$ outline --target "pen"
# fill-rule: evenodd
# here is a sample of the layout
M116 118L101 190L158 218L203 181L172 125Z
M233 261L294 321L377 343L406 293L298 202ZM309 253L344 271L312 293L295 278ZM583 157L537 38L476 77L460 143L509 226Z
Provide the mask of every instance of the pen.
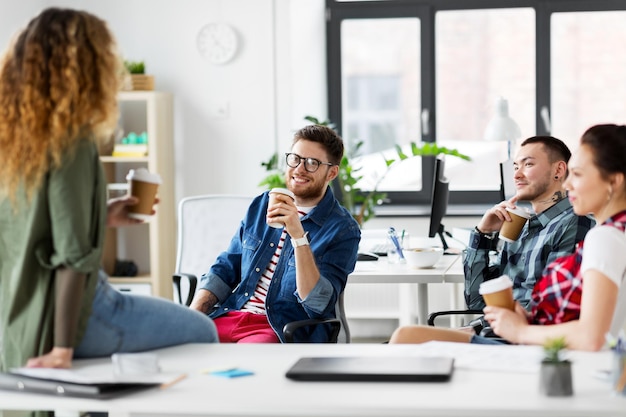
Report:
M400 258L404 260L404 257L402 249L397 237L394 227L390 227L388 233L391 240L397 251Z
M181 381L187 377L187 374L182 374L180 375L174 379L168 382L164 383L160 385L160 389L164 389L168 388Z

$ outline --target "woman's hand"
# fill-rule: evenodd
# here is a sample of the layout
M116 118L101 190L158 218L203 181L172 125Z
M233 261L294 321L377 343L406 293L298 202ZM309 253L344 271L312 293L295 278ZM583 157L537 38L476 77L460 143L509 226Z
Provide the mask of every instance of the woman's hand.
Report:
M483 311L485 315L485 318L489 323L494 333L500 337L505 339L510 342L517 343L519 342L518 336L522 328L528 326L527 313L525 309L516 301L515 308L515 312L505 308L489 306L485 307Z
M128 216L129 211L129 207L139 203L137 197L129 195L108 200L107 211L107 226L112 227L119 227L143 223L143 220L132 218ZM154 204L158 203L160 199L156 198ZM156 214L154 208L151 213L152 215Z
M71 368L72 364L73 350L72 348L68 348L54 347L50 352L41 356L29 359L27 362L26 367L33 368Z

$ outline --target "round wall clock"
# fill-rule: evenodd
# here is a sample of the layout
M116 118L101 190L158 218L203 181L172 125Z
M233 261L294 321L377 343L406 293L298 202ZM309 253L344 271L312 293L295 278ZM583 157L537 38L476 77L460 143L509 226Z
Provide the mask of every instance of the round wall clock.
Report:
M209 23L201 28L197 36L196 42L198 51L211 62L215 64L225 64L233 59L237 52L238 46L238 39L235 30L229 25L225 23Z

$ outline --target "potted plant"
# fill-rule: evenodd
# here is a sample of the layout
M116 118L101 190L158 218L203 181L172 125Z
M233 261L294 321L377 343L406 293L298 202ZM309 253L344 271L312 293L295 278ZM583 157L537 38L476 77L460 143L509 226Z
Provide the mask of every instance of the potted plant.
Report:
M383 202L386 194L377 190L378 185L393 166L408 158L416 156L435 156L442 154L454 156L466 160L470 160L469 156L463 155L456 150L438 146L434 143L425 143L420 146L411 141L411 155L406 155L400 146L395 145L397 159L385 159L386 169L377 182L373 190L368 192L361 190L357 184L362 177L359 173L361 167L354 164L354 159L358 157L363 141L358 141L350 152L345 153L339 165L339 174L335 180L334 188L340 190L340 200L343 206L348 209L360 226L375 215L375 207ZM284 174L280 169L278 155L274 154L268 161L260 163L269 173L259 184L259 186L266 186L270 189L276 187L285 187ZM305 120L318 125L334 127L330 120L323 121L313 116L305 116Z
M154 90L154 76L145 74L145 65L143 61L129 61L124 61L124 65L130 76L126 80L124 88L126 90Z
M540 392L545 395L550 396L569 396L573 395L573 388L571 366L571 362L563 357L567 344L564 336L546 340L543 346L545 356L541 363L540 372Z

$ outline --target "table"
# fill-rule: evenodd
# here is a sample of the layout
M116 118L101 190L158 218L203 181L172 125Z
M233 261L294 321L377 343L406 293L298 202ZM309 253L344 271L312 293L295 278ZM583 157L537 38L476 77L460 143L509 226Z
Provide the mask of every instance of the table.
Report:
M454 283L460 283L464 282L463 268L460 255L444 255L438 263L431 268L414 268L404 264L389 264L384 256L379 261L361 261L357 262L354 272L348 276L348 284L374 284L389 283L417 285L417 293L418 323L425 324L429 313L428 304L428 284L449 282ZM406 291L401 286L400 299L400 325L414 324L413 312L414 300L410 296L410 292ZM458 294L456 284L452 301L454 306L458 305Z
M8 392L0 392L0 409L11 410L43 409L108 412L110 417L189 417L212 416L337 417L393 417L416 416L461 417L542 417L626 417L626 398L612 393L609 383L594 377L594 371L609 368L610 352L593 353L570 352L573 365L574 397L546 398L539 393L539 373L522 369L518 372L490 371L456 367L451 381L446 383L379 383L363 382L347 383L295 382L284 377L285 372L301 356L419 356L419 345L351 344L241 344L189 344L157 351L163 372L187 372L187 378L165 390L155 388L111 400L93 400ZM254 372L254 376L226 379L200 373L201 369L234 365ZM484 346L454 344L475 349L487 349L490 357L501 357L517 346ZM76 361L74 366L85 366L110 359ZM511 359L518 357L518 351L512 350ZM462 362L454 355L457 364Z

